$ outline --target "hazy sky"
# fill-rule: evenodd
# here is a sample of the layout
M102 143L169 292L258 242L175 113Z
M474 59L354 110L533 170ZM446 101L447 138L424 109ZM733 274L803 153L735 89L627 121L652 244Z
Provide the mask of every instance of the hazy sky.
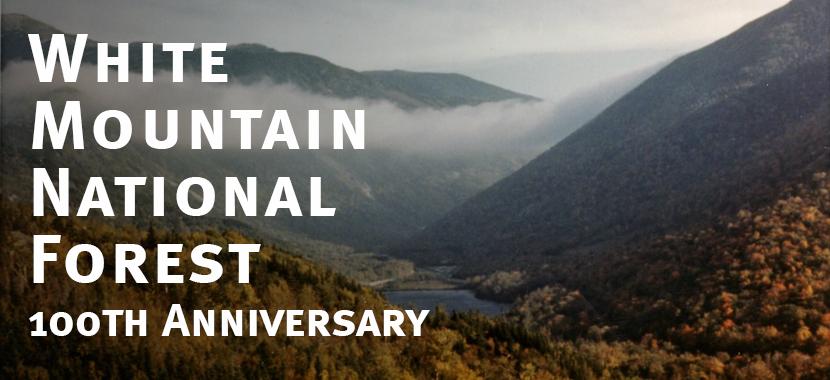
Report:
M697 46L725 35L751 20L784 4L784 0L542 0L518 1L468 0L385 1L255 0L240 2L221 0L39 0L4 0L2 12L21 12L45 21L68 32L89 32L94 38L115 42L136 41L259 42L284 51L299 51L321 56L341 65L357 69L449 67L506 56L558 52L675 48L679 46Z

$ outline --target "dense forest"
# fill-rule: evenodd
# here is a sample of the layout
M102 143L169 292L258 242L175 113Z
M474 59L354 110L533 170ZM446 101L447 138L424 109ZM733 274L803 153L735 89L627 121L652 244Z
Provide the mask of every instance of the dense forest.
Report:
M155 285L137 284L115 285L108 267L104 279L88 285L74 283L62 276L53 276L44 284L32 285L30 275L32 268L30 253L32 233L59 233L71 239L62 243L61 254L76 241L105 246L111 242L140 241L149 248L158 242L179 241L191 247L200 243L250 242L247 237L232 231L179 232L149 229L124 228L77 218L31 218L25 207L5 205L2 215L2 242L6 256L0 269L0 317L3 376L9 378L177 378L272 377L322 379L331 378L589 378L618 378L631 376L716 375L730 371L734 376L752 377L739 363L724 363L713 357L688 354L632 343L607 343L585 340L570 342L553 340L544 334L535 334L510 321L486 318L476 314L448 314L440 312L432 316L422 338L316 338L312 337L194 338L148 336L143 338L70 335L66 337L30 337L27 319L33 312L64 310L71 313L106 308L147 308L151 325L160 321L170 303L182 303L185 308L267 308L380 309L388 306L377 293L299 257L272 247L253 257L250 285L222 282L211 284ZM222 264L231 272L237 264L231 260ZM184 262L185 269L193 264Z
M232 377L265 378L346 379L369 378L543 378L617 376L643 370L635 363L603 368L603 350L582 352L573 345L556 343L511 324L477 315L433 315L422 338L386 338L360 337L338 338L306 337L163 337L150 333L145 337L108 337L104 334L86 338L76 333L63 337L31 337L28 317L37 311L52 312L60 310L74 314L107 308L148 310L149 331L156 331L171 303L180 303L186 308L225 309L229 308L374 309L389 307L379 294L302 258L271 247L252 257L250 285L221 280L212 284L114 284L111 266L100 280L90 284L78 284L61 275L49 276L45 284L32 284L31 238L33 234L62 234L64 238L58 253L63 255L71 245L80 242L113 247L108 243L139 241L150 250L158 242L182 242L188 247L207 242L218 244L251 242L247 237L233 231L182 232L124 227L78 218L31 218L28 208L6 204L2 213L2 244L5 256L0 271L0 318L2 357L0 368L3 378L225 378ZM222 263L229 272L236 270L236 262L227 259ZM183 260L183 271L194 269L193 264ZM152 259L146 272L153 273ZM111 259L114 252L104 252Z
M508 318L535 331L562 339L588 339L610 341L634 341L654 347L669 347L687 352L705 353L719 360L744 363L759 375L825 378L830 375L830 199L830 179L826 173L817 173L811 183L790 189L787 196L769 206L754 211L744 210L712 227L692 232L665 236L650 242L553 259L533 270L506 272L477 278L475 283L486 295L508 297L522 294Z
M103 150L31 151L31 96L4 92L3 137L3 192L0 199L0 378L29 379L69 378L504 379L626 379L631 378L830 379L830 175L820 171L830 170L830 70L830 1L794 0L788 5L744 27L732 35L674 61L572 135L505 180L496 181L525 161L524 155L418 156L378 150L361 156L332 153L306 155L158 153L130 147L116 154ZM314 224L304 220L169 216L125 218L31 216L28 189L9 185L31 182L31 167L72 167L73 178L119 175L182 177L191 172L216 180L229 175L267 177L317 172L330 180L325 204L339 207L344 217ZM187 337L159 335L170 304L181 304L185 310L264 309L382 310L406 305L389 305L380 293L355 281L426 275L407 260L456 268L481 297L514 301L512 311L500 317L433 311L420 337ZM460 76L401 72L356 72L314 57L247 44L233 47L227 64L240 79L267 78L319 94L388 100L408 110L423 107L443 108L488 101L530 98ZM113 243L138 242L149 252L143 273L156 273L157 243L183 243L186 251L197 245L264 242L270 243L250 258L251 283L239 285L231 275L211 284L116 284ZM77 314L105 309L147 309L148 336L32 336L30 318L35 312ZM103 248L107 263L102 279L82 285L55 270L42 285L33 283L33 238L34 234L60 234L59 257L81 242ZM3 80L12 60L29 60L23 38L27 32L53 33L56 29L23 16L3 16ZM78 89L38 90L56 101L83 95ZM398 258L366 252L415 234L410 240L387 250ZM240 270L235 255L219 255L226 274ZM200 269L182 255L181 274ZM149 205L147 193L137 203ZM81 260L82 272L92 264Z
M2 243L6 256L0 269L0 319L3 376L10 378L224 378L228 377L332 379L367 378L527 379L588 378L825 378L830 375L830 204L830 178L818 173L811 185L793 189L791 195L769 207L752 212L745 210L718 226L693 233L665 237L650 244L539 267L539 273L503 274L481 284L497 284L505 290L516 289L515 284L547 283L523 296L508 317L492 319L476 314L433 313L422 337L391 338L259 337L117 337L97 336L31 337L27 320L35 311L76 313L107 308L148 309L150 327L162 321L170 303L180 303L187 309L260 308L379 309L390 307L378 293L304 259L271 246L251 258L251 284L222 280L213 284L114 284L111 266L100 281L82 286L62 276L50 276L45 284L31 284L31 235L53 233L65 235L59 255L75 243L84 242L106 247L114 242L139 241L151 251L156 242L184 242L186 247L208 242L219 245L252 241L235 231L181 232L174 230L126 228L83 218L32 218L27 207L5 204L2 216ZM228 273L237 269L233 258L222 261ZM183 271L194 265L184 260Z

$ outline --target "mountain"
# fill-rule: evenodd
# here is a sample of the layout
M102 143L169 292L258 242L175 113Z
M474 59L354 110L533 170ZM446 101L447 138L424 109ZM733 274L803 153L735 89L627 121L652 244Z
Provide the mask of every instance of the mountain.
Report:
M336 65L322 58L305 54L279 51L263 45L250 43L229 46L224 56L224 69L231 81L245 84L265 80L278 84L290 83L301 89L317 94L342 98L360 98L390 101L404 108L433 107L451 107L463 105L476 105L484 102L508 100L528 101L534 98L497 87L458 74L406 73L397 71L363 73ZM55 33L63 33L56 28L22 14L2 14L2 36L3 56L0 62L3 68L12 61L32 59L27 34L36 33L48 38ZM157 69L170 69L172 59L170 54L162 54L160 46L155 46L154 63ZM141 43L130 43L131 70L140 70ZM97 59L96 41L88 40L84 56L85 63L95 63ZM200 63L199 54L185 54L184 64L187 69L198 70ZM67 34L68 41L73 41L74 34ZM114 54L116 47L110 46Z
M251 243L251 238L233 230L215 229L187 232L158 229L140 229L130 225L117 226L88 218L32 218L29 205L4 200L0 205L0 241L6 255L4 265L0 266L0 327L4 332L0 338L0 373L4 378L27 379L56 378L105 378L128 377L168 379L189 378L350 378L372 379L411 378L554 379L567 378L588 379L651 378L684 377L758 379L759 361L769 374L780 376L809 375L820 379L823 356L814 355L815 361L794 360L792 355L727 354L707 355L639 345L631 342L577 341L556 341L502 318L494 319L471 313L449 315L440 311L432 312L418 337L285 337L285 327L280 327L277 337L269 337L261 326L256 337L205 337L181 337L176 330L167 338L159 334L172 304L179 303L188 315L190 310L215 311L256 309L274 313L275 309L379 311L393 308L378 293L275 246L266 246L250 259L251 284L238 284L232 275L212 284L185 283L176 285L154 283L153 268L146 269L150 284L127 283L115 285L112 267L107 268L100 279L90 284L78 284L59 271L47 271L44 284L32 285L31 235L36 234L61 234L63 242L56 249L61 258L73 244L93 242L102 248L105 262L113 263L112 243L140 242L153 258L156 243L181 242L188 251L197 244ZM75 332L62 336L33 337L27 319L41 310L46 316L57 310L76 316L86 311L127 309L147 311L147 337L106 337L105 320L97 336L87 337ZM237 273L238 262L235 258L221 258L225 273ZM201 270L188 260L182 260L182 273ZM406 323L403 330L412 331Z
M121 377L160 378L360 378L373 379L438 377L443 378L517 378L521 377L564 378L602 371L604 365L587 350L553 344L540 336L479 315L448 315L436 312L424 326L420 337L391 337L358 336L342 337L286 337L282 326L276 336L268 336L260 323L258 336L221 337L218 326L214 337L181 336L176 329L168 338L160 335L171 304L181 304L192 329L191 309L219 313L223 310L240 310L247 318L248 310L268 310L272 315L279 309L319 310L352 310L359 316L366 310L393 309L378 293L319 266L269 245L250 257L251 284L240 284L226 276L213 284L186 283L173 285L155 283L153 270L143 269L150 279L150 284L127 283L115 285L114 272L110 267L98 281L80 285L58 271L46 274L44 284L32 285L31 235L53 233L61 235L60 256L73 244L95 242L105 253L107 262L113 262L112 243L141 242L152 258L158 242L182 243L188 251L198 244L248 243L253 240L237 232L212 230L184 233L158 229L145 231L131 226L118 227L84 218L31 218L31 210L22 204L10 204L4 200L0 217L0 242L5 247L6 263L0 267L3 285L0 289L0 326L3 330L0 369L3 378L29 379L46 378L110 378ZM97 336L84 336L74 331L65 336L32 337L29 316L43 311L47 316L58 310L74 315L108 309L146 311L146 337L125 337L121 326L116 337L108 337L103 323ZM238 273L236 258L221 259L226 273ZM637 368L609 368L605 371L621 377ZM200 271L188 260L182 260L183 271ZM411 335L411 324L401 326Z
M526 256L553 256L597 246L635 240L713 222L720 215L773 200L782 189L830 166L830 1L796 0L706 47L676 59L575 132L516 172L459 206L396 250L397 254L428 263L464 264L465 271L485 271L504 265L517 265Z
M559 336L587 336L590 330L601 331L606 338L640 340L644 335L663 340L689 351L743 353L798 352L817 355L816 362L830 354L830 282L826 281L830 273L830 177L825 173L817 173L806 183L784 192L785 196L768 206L754 210L743 210L706 228L665 236L640 244L596 251L591 255L574 255L558 258L544 269L530 269L526 275L546 284L522 297L513 312L513 319L535 330L544 330Z
M301 199L308 193L308 183L302 177L320 176L324 178L323 204L339 209L333 218L292 218L288 216L224 219L219 216L195 219L172 215L157 222L171 228L185 228L203 225L228 225L254 235L294 247L301 244L304 252L344 250L343 244L360 249L371 249L409 236L470 196L516 169L532 156L527 152L455 152L447 154L399 152L388 148L369 146L367 150L358 152L323 150L313 152L259 151L242 152L238 151L203 152L179 150L153 151L132 144L116 152L93 148L77 151L34 151L30 149L35 101L18 92L39 91L39 86L25 84L26 91L19 88L4 94L2 115L4 174L8 182L31 183L31 167L70 167L75 186L87 186L84 180L90 176L165 176L175 182L197 174L222 184L225 176L254 176L264 181L281 176L295 176L294 186ZM515 98L518 102L530 98L458 75L445 74L411 73L400 83L382 75L387 83L367 74L337 66L321 58L297 53L285 53L257 44L243 44L230 47L224 58L231 81L245 85L265 80L277 83L289 83L307 93L344 98L382 99L391 101L404 109L403 115L419 107L442 108ZM59 33L58 29L23 15L4 15L2 21L2 54L4 89L13 89L8 83L10 62L32 59L27 33ZM98 98L90 88L68 84L53 92L35 95L40 100L52 100L59 104L66 100ZM154 62L160 68L169 67L171 58L157 48ZM24 199L31 198L30 187L10 187L7 192ZM140 45L134 42L131 46L131 67L138 69ZM95 62L94 42L88 42L84 60L87 65ZM199 64L192 55L187 55L186 68L195 70ZM372 127L378 130L398 127L375 121ZM138 225L148 220L140 206ZM260 202L267 202L268 192L260 191ZM104 106L119 108L125 104L107 104ZM139 196L139 202L150 202L149 198ZM449 78L442 86L439 78ZM168 107L177 108L174 100Z

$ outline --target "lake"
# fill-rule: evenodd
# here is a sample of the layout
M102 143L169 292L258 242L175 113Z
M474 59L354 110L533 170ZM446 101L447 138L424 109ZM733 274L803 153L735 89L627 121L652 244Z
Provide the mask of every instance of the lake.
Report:
M445 311L470 311L475 310L487 315L493 316L503 314L509 310L510 304L501 303L477 298L472 291L464 289L451 289L449 290L415 290L387 291L383 293L391 303L403 307L410 307L417 310L424 310L428 309L434 311L437 306L441 305Z

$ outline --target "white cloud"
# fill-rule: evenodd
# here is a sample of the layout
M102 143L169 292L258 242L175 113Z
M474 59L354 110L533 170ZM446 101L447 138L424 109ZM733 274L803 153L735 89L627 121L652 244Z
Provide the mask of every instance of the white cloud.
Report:
M166 125L165 112L169 109L180 109L179 142L189 143L190 122L187 116L192 109L212 110L219 109L224 110L225 148L239 147L239 122L228 118L231 109L263 109L263 119L253 121L254 148L260 144L275 109L284 109L289 111L294 129L303 147L307 130L307 110L320 109L321 148L331 147L331 109L365 109L366 149L387 149L399 152L452 154L479 151L512 151L524 149L541 150L553 142L526 138L531 134L555 124L556 106L547 102L524 103L512 101L444 109L427 109L405 110L387 101L371 101L363 99L340 99L310 94L292 86L263 83L248 86L229 84L200 84L197 77L185 77L185 83L170 83L165 75L156 75L156 84L141 83L139 75L132 75L129 83L96 83L94 66L83 66L77 84L52 84L36 83L34 66L30 63L14 63L2 72L5 98L4 110L33 113L34 99L49 99L48 93L64 88L71 88L79 91L68 98L80 100L85 117L84 132L91 136L92 119L105 109L120 109L130 116L134 127L132 143L143 144L143 122L144 110L153 109L158 111L157 123L164 131Z

